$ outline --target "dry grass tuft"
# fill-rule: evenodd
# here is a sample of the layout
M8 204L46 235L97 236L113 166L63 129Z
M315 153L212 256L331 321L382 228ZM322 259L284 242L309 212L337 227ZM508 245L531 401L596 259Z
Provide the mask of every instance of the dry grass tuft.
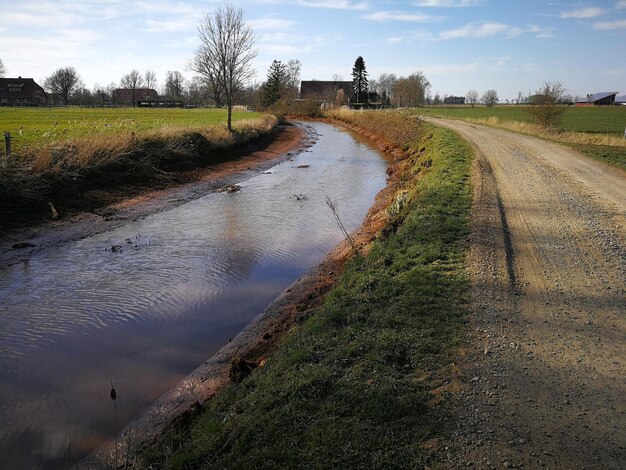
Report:
M607 134L578 132L559 130L551 130L535 124L517 121L503 120L497 117L490 117L488 118L464 118L464 120L478 124L482 124L514 131L564 143L572 144L593 145L599 145L617 147L626 147L626 139Z

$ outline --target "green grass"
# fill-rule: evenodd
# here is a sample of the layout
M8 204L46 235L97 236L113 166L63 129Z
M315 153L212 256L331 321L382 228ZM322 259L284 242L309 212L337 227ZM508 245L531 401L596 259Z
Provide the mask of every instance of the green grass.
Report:
M58 108L0 107L0 136L6 131L10 132L13 138L13 151L19 153L51 143L85 136L127 133L133 132L137 134L166 127L195 127L209 125L226 125L226 109L187 109L111 108L80 108L76 107ZM233 121L258 117L260 113L233 112Z
M450 378L449 368L464 332L468 283L463 269L471 201L469 176L472 152L453 132L422 124L422 136L409 148L410 166L406 173L405 189L410 197L398 197L389 228L369 253L350 262L338 285L327 297L324 304L312 317L289 333L263 367L257 369L243 382L229 386L209 402L203 414L190 426L162 440L160 451L146 459L168 468L422 468L435 458L425 443L444 434L445 406L428 406L433 390ZM165 454L164 449L176 450Z
M622 147L618 147L597 145L572 144L571 147L580 152L590 157L617 167L626 171L626 149Z
M606 133L622 136L626 127L626 106L596 107L576 107L572 106L567 108L562 121L562 129L575 132ZM484 119L495 117L504 120L523 122L532 122L526 106L496 106L492 108L481 106L472 107L468 106L453 106L451 107L427 107L415 109L414 112L418 114L458 119L472 118L477 119Z

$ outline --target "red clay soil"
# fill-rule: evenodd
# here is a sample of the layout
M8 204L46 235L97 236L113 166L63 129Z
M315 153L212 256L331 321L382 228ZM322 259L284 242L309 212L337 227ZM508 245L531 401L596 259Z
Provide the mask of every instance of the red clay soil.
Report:
M263 366L267 357L274 349L281 336L313 314L322 303L325 295L336 283L346 263L354 254L353 249L346 241L339 245L315 268L292 284L261 314L257 317L238 335L215 355L184 379L173 389L163 395L136 420L127 425L118 440L118 455L123 455L130 468L143 468L138 456L141 451L157 444L160 437L169 431L185 425L193 417L202 410L202 405L228 384L242 380L255 368ZM379 192L362 225L351 236L358 250L363 253L368 251L375 238L385 226L387 221L387 209L399 188L402 173L406 168L406 154L382 139L340 122L330 122L336 125L341 125L366 137L381 151L394 156L387 171L389 176L386 187ZM84 461L83 466L91 468L113 468L115 460L115 442L110 441L101 447Z

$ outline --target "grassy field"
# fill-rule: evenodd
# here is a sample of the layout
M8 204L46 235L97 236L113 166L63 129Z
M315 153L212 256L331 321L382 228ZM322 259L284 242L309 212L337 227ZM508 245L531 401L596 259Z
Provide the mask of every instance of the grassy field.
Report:
M626 106L614 106L610 107L568 107L563 115L562 129L567 131L591 133L607 133L622 137L626 126ZM469 106L453 106L449 107L428 107L416 109L417 114L429 115L459 119L486 119L494 117L504 121L513 121L530 123L531 119L526 106L497 106L490 108L479 106L473 108Z
M165 109L133 108L80 108L76 107L58 108L0 107L0 136L6 131L10 132L13 138L13 150L16 154L27 153L48 144L71 139L133 132L139 134L168 127L193 128L209 125L226 125L226 109L181 109L177 108ZM233 112L233 122L259 117L259 113ZM4 153L4 147L0 152Z
M469 178L472 151L453 132L428 125L402 122L386 113L343 113L339 116L369 130L395 136L396 144L407 148L410 158L403 185L389 210L390 225L368 254L351 261L337 287L327 297L324 305L307 321L290 332L264 366L240 383L231 385L210 402L202 415L193 424L161 441L158 453L146 457L160 468L424 468L435 460L433 445L445 432L445 391L454 357L464 332L467 283L463 265L471 200ZM403 128L398 133L386 127Z
M626 107L567 107L560 130L547 130L532 123L526 106L497 106L493 108L478 106L473 108L469 106L451 106L449 107L434 107L418 108L411 110L412 114L435 116L463 120L506 129L536 136L564 144L590 157L626 171L626 139L624 139L624 130L626 126Z

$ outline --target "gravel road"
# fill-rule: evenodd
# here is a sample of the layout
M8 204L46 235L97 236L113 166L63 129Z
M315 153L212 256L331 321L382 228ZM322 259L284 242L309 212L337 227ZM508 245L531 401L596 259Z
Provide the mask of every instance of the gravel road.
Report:
M450 467L503 468L626 468L626 174L563 147L532 137L458 121L428 118L430 122L454 129L475 148L477 155L473 171L474 199L470 256L473 336L461 361L467 385L456 408L458 426L446 452Z

